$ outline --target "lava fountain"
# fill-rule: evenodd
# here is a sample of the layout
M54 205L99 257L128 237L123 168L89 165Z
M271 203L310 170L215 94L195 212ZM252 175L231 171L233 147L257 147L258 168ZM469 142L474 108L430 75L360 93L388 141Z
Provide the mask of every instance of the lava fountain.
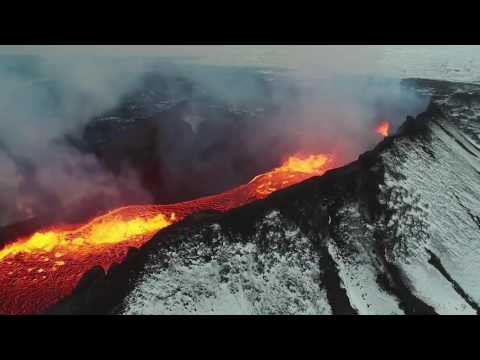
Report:
M323 175L326 171L339 165L332 155L317 154L308 156L295 155L290 157L280 166L266 173L257 176L248 183L222 193L189 201L167 205L127 206L111 211L84 224L55 226L41 230L28 237L18 239L6 245L0 252L0 314L30 314L40 312L70 293L84 274L93 267L99 265L107 272L112 264L121 262L125 257L130 247L140 247L148 241L160 230L196 212L208 210L226 211L266 197L276 191L303 181L311 177Z
M383 121L375 128L375 132L380 135L384 137L388 137L389 136L390 126L389 122L385 121Z

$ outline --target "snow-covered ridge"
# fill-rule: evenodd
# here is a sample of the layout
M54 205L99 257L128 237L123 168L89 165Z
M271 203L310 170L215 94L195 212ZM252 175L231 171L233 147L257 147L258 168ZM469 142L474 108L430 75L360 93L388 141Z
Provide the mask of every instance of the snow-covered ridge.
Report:
M480 302L480 282L477 275L479 270L480 248L478 241L480 233L479 213L480 205L480 152L478 148L478 126L480 118L479 102L458 102L457 93L438 101L444 116L435 118L429 123L430 137L428 147L421 146L421 140L405 138L397 141L394 147L382 154L382 162L386 165L385 184L382 188L382 198L391 215L386 222L387 231L392 238L391 260L397 264L404 274L415 294L424 301L430 304L439 314L475 313ZM448 275L447 277L431 262L437 258Z

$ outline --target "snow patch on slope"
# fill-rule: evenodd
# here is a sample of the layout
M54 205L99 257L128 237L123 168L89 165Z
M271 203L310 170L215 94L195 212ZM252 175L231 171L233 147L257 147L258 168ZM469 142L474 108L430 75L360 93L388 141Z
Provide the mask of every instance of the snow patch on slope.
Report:
M172 249L161 249L151 257L143 274L132 293L126 298L124 314L330 314L331 310L327 300L325 292L321 289L318 258L309 241L296 226L280 215L279 211L271 211L256 225L254 235L247 238L240 238L232 242L229 234L225 233L219 224L211 226L208 233L202 230L180 241L180 245ZM206 241L212 242L207 247Z
M364 222L356 206L352 204L344 206L338 213L339 223L335 229L340 247L333 241L328 241L328 251L337 265L338 271L351 305L361 314L371 315L380 314L403 314L403 311L399 308L397 299L379 286L377 279L382 269L382 265L378 261L373 250L375 250L373 232L373 228Z

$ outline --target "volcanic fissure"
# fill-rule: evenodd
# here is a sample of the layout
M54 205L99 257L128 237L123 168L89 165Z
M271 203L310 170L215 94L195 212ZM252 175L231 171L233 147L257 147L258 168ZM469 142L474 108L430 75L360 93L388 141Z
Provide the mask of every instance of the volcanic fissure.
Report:
M298 183L314 176L321 176L328 170L340 166L334 155L326 154L294 155L287 158L281 166L255 177L248 183L222 193L193 200L167 205L127 206L109 212L83 224L54 226L39 231L10 243L0 250L0 287L4 300L1 304L0 313L7 314L21 314L38 313L71 293L85 273L92 268L100 265L106 272L115 263L121 263L131 247L138 248L151 239L158 231L195 213L210 210L224 212L266 197L276 191Z

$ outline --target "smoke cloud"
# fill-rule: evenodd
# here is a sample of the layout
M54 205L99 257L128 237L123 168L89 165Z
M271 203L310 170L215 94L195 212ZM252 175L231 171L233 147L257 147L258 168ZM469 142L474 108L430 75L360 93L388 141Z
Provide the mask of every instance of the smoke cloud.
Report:
M127 204L177 201L224 190L278 164L285 156L294 152L332 152L342 164L352 160L381 139L372 132L375 125L385 118L397 127L407 115L414 115L425 108L426 102L401 86L399 80L371 77L380 54L377 48L356 46L294 47L278 46L224 47L199 47L48 47L2 49L18 55L0 55L0 225L43 214L63 216L68 209L91 212ZM94 140L85 149L82 144L89 133ZM106 124L123 124L118 128L102 130ZM92 119L104 116L103 120L92 123ZM18 56L22 52L37 56ZM159 60L157 56L167 57L169 61ZM77 139L74 145L67 139ZM93 56L102 52L105 56Z
M27 217L63 211L65 207L88 197L96 197L99 206L113 206L126 201L150 201L150 195L140 187L134 173L127 170L122 179L107 172L91 154L83 154L66 143L63 138L67 134L77 134L92 117L115 106L121 97L137 84L145 67L134 62L113 65L100 59L49 57L0 57L0 109L2 116L0 124L0 224L19 220ZM124 188L132 190L125 193Z

